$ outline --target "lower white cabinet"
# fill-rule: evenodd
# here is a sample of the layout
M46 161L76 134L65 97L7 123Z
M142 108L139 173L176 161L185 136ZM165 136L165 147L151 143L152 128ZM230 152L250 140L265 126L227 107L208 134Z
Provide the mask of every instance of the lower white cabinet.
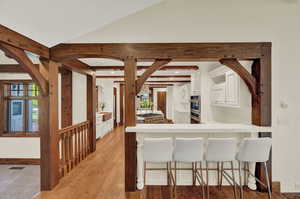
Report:
M113 120L112 118L108 120L104 121L102 121L102 117L100 121L97 121L96 126L96 139L102 138L103 137L108 133L113 130Z

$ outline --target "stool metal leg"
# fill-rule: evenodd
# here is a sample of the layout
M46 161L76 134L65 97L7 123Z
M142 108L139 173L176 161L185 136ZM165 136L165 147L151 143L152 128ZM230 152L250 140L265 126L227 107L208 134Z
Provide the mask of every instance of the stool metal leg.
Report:
M236 191L236 185L235 176L234 169L234 165L233 161L231 161L231 165L232 177L233 183L234 197L236 199L237 198ZM223 176L223 173L222 174Z
M272 197L271 194L270 181L268 171L267 164L265 161L264 164L265 170L267 183L268 193L269 199L273 198Z
M144 187L146 184L146 162L144 162Z
M194 187L195 185L195 164L193 161L192 166L192 179L193 177L192 181Z
M223 172L224 166L224 162L222 162L221 165L221 172L220 181L219 188L221 189L222 188L223 180Z
M208 171L209 171L208 167L208 163L206 160L206 176L207 190L207 199L209 199L210 194L209 193L209 175Z
M240 198L243 199L244 199L243 191L242 176L241 177L242 173L241 163L239 160L239 174L240 188Z
M220 162L217 162L217 184L220 185ZM221 173L221 175L222 175L222 174Z
M200 172L202 179L202 185L201 183L202 191L202 198L205 199L205 193L204 182L203 178L204 180L203 176L202 163L201 161L200 164Z

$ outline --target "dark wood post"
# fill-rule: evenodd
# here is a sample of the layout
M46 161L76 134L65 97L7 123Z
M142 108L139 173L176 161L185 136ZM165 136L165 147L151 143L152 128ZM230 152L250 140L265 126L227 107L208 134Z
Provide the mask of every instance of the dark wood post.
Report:
M41 136L41 190L44 191L53 189L57 185L59 181L59 145L58 122L58 70L59 64L53 61L49 61L49 74L48 93L44 93L39 102L40 103L39 114L39 129Z
M271 126L272 121L271 114L272 116L271 83L271 43L262 44L262 58L254 60L252 68L252 75L256 78L257 86L257 91L258 95L256 100L252 98L252 123L256 125L263 126ZM260 180L266 184L266 180L264 168L263 164L257 163L256 170L256 175ZM270 155L270 160L268 163L268 168L270 179L272 179L272 158ZM271 137L271 132L267 133L259 133L259 137ZM261 191L266 191L268 190L257 182L258 190Z
M72 82L72 71L62 68L61 71L61 126L62 128L67 127L72 125L72 101L73 101L72 90L73 85Z
M97 103L96 100L97 98L96 93L97 95L96 86L96 78L95 74L91 75L87 75L87 118L90 122L89 134L90 136L90 146L91 152L97 151L96 150L96 107Z
M123 125L124 123L124 84L121 83L120 86L120 125Z
M127 57L125 60L125 68L124 72L125 76L125 128L129 126L136 126L136 64L137 60L133 57ZM136 192L137 168L137 152L136 133L125 133L125 192Z
M1 118L2 118L0 121L0 136L2 135L5 130L5 124L6 120L5 117L6 111L4 111L5 107L4 94L4 84L0 82L0 110L2 110L0 114L1 114Z

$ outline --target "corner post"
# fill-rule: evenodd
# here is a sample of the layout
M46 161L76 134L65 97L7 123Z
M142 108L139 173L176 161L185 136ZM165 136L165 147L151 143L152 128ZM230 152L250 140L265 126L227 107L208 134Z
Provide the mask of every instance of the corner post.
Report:
M91 74L93 75L87 75L87 118L90 122L89 132L90 140L90 152L95 152L96 150L96 108L97 104L96 99L96 92L97 94L96 87L96 78L95 74Z
M39 114L39 129L41 136L41 190L45 191L53 189L59 182L60 175L59 174L59 145L58 122L58 71L59 63L49 61L49 78L48 82L49 91L48 93L44 93L39 102L40 103Z
M72 89L73 85L72 80L72 71L62 68L61 71L61 127L64 128L72 125L72 100L73 102Z
M259 126L271 126L272 122L272 109L271 78L272 75L271 70L271 43L264 43L261 48L262 52L261 58L254 61L252 68L252 74L256 80L257 96L257 100L252 99L252 123ZM256 175L262 182L266 183L266 178L263 164L257 162L256 167ZM268 167L270 181L272 182L272 156L270 153L270 157L267 165ZM258 137L271 137L271 132L261 132ZM267 191L267 189L258 183L258 191Z
M136 77L137 66L136 68L137 60L133 57L128 57L124 60L125 66L124 72L125 78L125 128L129 126L135 126L136 124ZM137 150L136 133L132 133L128 134L125 133L125 192L136 192L137 170Z

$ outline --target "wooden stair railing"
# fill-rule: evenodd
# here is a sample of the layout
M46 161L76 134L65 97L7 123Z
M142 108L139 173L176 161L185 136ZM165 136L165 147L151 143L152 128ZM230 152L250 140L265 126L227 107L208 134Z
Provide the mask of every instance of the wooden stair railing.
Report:
M85 159L90 152L89 131L89 129L90 121L86 121L81 123L61 129L58 131L60 135L60 160L61 158L60 165L60 176L63 177L75 167L80 162Z

